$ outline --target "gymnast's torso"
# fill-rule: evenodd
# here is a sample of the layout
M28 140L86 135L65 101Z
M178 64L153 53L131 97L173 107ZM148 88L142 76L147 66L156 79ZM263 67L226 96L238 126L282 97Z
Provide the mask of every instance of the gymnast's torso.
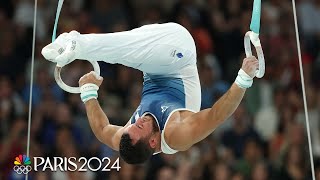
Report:
M161 149L163 153L170 154L177 152L169 147L165 141L164 136L165 128L171 117L176 111L197 113L200 109L201 95L200 85L196 66L190 65L190 66L183 68L179 70L175 73L163 75L153 75L144 73L144 79L141 103L140 104L132 116L130 120L131 124L135 123L138 118L146 114L152 115L156 121L161 132Z

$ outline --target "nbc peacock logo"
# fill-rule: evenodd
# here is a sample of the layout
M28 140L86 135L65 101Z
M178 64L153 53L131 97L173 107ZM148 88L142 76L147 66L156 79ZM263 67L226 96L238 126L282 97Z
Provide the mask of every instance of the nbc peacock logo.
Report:
M20 155L16 157L14 163L15 167L14 165L13 169L17 174L25 174L25 175L29 173L32 170L30 158L28 156L24 155Z

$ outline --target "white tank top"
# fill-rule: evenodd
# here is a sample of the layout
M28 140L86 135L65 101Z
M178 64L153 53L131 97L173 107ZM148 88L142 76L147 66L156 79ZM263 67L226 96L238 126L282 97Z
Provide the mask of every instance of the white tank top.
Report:
M177 151L178 153L178 151L171 148L169 146L166 142L165 140L164 133L165 132L164 129L161 133L161 151L166 154L175 154Z

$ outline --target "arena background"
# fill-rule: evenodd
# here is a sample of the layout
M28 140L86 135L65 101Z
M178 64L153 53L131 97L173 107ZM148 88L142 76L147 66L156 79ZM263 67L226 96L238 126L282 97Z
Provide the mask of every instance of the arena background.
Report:
M263 0L262 9L261 39L266 59L266 73L263 79L255 79L253 87L248 90L244 100L233 116L229 119L210 136L189 150L172 155L161 154L154 157L146 164L135 167L120 161L121 168L120 172L92 173L46 172L30 173L30 179L40 180L47 179L67 180L80 179L89 180L93 179L130 180L150 179L167 180L209 179L216 180L262 180L267 179L284 180L291 179L298 180L311 179L311 175L299 72L292 8L290 0ZM146 24L172 21L182 24L192 33L197 45L199 73L202 87L202 108L208 108L228 89L235 78L244 56L243 37L249 26L252 9L252 0L125 0L65 0L59 23L58 34L75 30L84 33L103 33L127 30ZM66 93L58 87L53 78L54 64L44 60L40 53L41 49L50 42L57 0L38 0L38 7L34 80L30 155L46 157L60 156L65 157L110 157L117 158L118 154L99 142L92 133L87 120L83 104L78 95ZM12 170L14 158L19 154L25 154L27 141L27 119L29 95L30 68L32 48L32 33L34 0L0 0L0 175L0 179L24 179ZM320 180L320 167L318 162L320 155L320 73L320 0L297 0L297 4L302 50L303 63L306 81L313 149L317 175ZM142 84L142 74L136 70L117 65L100 63L104 82L99 92L99 101L113 124L125 124L139 103ZM65 67L62 76L66 83L76 85L79 77L91 69L91 65L83 61L77 61Z

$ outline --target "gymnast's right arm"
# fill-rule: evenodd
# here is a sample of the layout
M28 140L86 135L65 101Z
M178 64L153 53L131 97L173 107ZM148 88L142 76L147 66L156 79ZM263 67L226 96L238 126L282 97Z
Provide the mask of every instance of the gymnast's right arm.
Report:
M123 133L124 127L110 124L108 119L106 115L103 111L97 99L96 100L97 96L95 98L85 99L81 94L81 99L84 101L88 119L89 121L90 126L97 139L101 142L107 145L111 148L118 151L119 147L120 138ZM97 87L97 88L101 85L102 81L102 78L97 78L97 76L92 72L87 74L80 78L79 83L80 87L88 87L85 89L89 89L92 87ZM88 91L91 93L87 93L86 97L90 96L90 94L94 94L94 92L92 91Z
M119 150L119 144L121 136L123 133L123 127L110 124L108 119L107 117L101 108L98 101L95 99L91 99L85 103L85 106L87 114L88 119L92 130L99 141L107 145L111 148L117 151Z

